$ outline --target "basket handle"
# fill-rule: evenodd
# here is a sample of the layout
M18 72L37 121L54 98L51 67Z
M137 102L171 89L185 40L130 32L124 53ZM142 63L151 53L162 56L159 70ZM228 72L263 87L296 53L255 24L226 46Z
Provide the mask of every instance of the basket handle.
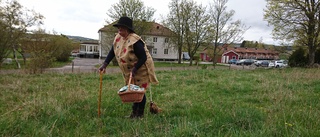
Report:
M132 78L132 72L130 72L130 75L128 83L128 91L130 91L129 88L130 90L130 85Z

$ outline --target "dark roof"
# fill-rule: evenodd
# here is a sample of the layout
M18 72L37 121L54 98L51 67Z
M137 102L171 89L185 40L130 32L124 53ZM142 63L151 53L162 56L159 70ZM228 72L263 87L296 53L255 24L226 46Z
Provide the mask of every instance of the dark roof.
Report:
M274 50L267 49L261 48L249 48L233 47L227 47L225 50L225 52L227 52L231 50L237 53L257 53L272 54L278 54L278 52Z

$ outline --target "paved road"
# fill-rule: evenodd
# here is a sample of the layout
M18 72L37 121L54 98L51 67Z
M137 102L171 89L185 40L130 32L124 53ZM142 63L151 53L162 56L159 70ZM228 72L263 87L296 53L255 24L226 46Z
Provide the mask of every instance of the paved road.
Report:
M89 72L96 73L97 71L97 67L105 60L82 58L77 58L73 60L73 65L72 63L65 66L61 68L55 68L47 69L51 71L62 72ZM156 70L182 70L191 69L193 70L198 69L202 69L199 67L193 66L195 67L157 67ZM251 69L255 69L255 67L250 66L246 66L232 65L226 64L227 67L224 68L237 69L247 69L245 70ZM106 72L107 73L116 73L120 72L120 69L117 67L107 67ZM211 64L211 62L203 62L200 64ZM212 68L214 66L209 66L209 68ZM217 68L222 68L218 66L217 66ZM184 62L187 63L189 62Z
M60 68L50 68L45 70L45 72L50 73L50 72L63 73L97 73L97 68L104 60L95 59L85 58L75 58L72 63ZM201 67L198 67L194 66L192 67L158 67L157 66L156 71L165 70L192 70L201 69ZM216 66L217 68L236 69L247 69L245 70L255 69L255 67L249 66L244 66L232 65L226 64L226 67ZM106 72L107 73L120 73L120 69L117 67L107 67ZM0 74L17 73L24 71L22 70L0 70ZM211 62L203 62L200 64L211 64ZM213 66L209 66L208 68L213 68Z

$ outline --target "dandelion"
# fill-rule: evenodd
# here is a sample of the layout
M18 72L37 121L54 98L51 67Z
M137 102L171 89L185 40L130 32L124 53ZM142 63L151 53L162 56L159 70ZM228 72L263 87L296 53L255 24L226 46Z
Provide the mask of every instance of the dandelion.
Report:
M294 125L286 122L285 121L285 125L290 126L288 127L292 127Z

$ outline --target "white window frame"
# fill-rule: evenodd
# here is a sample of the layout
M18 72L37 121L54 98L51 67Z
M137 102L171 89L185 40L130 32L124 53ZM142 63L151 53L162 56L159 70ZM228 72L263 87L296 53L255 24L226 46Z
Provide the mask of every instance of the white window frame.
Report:
M157 48L153 48L152 53L152 54L156 55L157 53Z
M168 54L169 49L168 51L168 49L164 49L164 54Z

